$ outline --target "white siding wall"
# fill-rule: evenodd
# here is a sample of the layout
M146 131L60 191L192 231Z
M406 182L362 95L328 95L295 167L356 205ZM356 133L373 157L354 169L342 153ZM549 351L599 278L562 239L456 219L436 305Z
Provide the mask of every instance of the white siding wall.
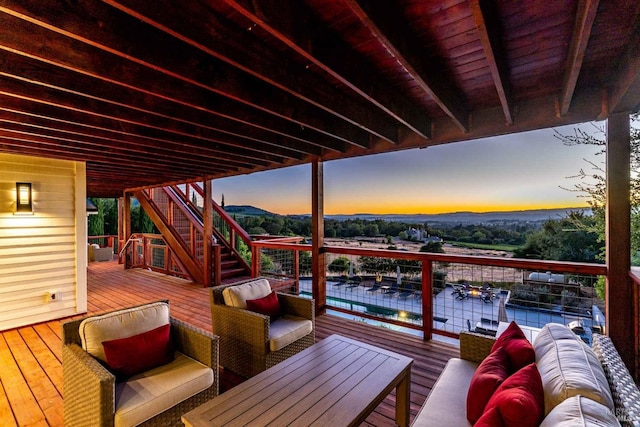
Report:
M87 220L86 215L86 179L84 163L13 155L0 153L0 331L29 324L65 317L86 311ZM14 215L16 200L15 182L32 182L33 191L34 215ZM46 296L49 291L59 291L60 301L48 302Z

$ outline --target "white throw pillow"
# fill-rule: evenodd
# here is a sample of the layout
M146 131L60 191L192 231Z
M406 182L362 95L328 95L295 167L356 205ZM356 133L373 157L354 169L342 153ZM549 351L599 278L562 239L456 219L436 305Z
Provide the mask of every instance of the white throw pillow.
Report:
M545 414L549 414L550 411L567 398L577 395L581 395L598 402L613 410L614 404L607 380L602 367L593 351L578 337L565 326L560 324L547 324L538 335L534 342L534 349L536 353L536 362L543 384L545 403Z
M94 357L106 363L106 358L102 343L106 341L134 336L170 323L169 310L169 304L164 302L156 302L137 307L120 310L102 315L90 317L82 321L79 326L79 332L81 340L82 348Z
M224 299L225 305L237 308L246 309L246 300L249 300L262 298L268 295L272 292L269 282L265 279L258 279L240 285L230 286L224 289L222 293Z
M613 411L601 404L583 396L578 395L567 399L555 407L545 418L539 427L572 427L576 426L587 427L619 427L620 423L616 418Z

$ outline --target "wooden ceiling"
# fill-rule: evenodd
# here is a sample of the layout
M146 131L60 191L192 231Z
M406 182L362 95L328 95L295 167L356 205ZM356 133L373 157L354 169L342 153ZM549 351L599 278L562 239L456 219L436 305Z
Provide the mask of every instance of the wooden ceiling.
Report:
M636 0L492 0L161 0L0 0L0 152L87 161L87 194L98 197L119 197L125 189L206 177L216 178L305 163L317 158L327 160L419 147L605 118L612 112L636 111L640 103L640 3Z

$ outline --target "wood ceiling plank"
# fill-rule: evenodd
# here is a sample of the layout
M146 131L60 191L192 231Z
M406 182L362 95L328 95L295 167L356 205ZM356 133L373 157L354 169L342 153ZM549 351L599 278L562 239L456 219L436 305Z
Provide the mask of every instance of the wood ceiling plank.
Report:
M575 23L565 69L560 98L560 114L563 115L568 113L583 63L585 53L590 37L593 25L599 4L599 0L585 0L578 3Z
M130 89L102 82L86 75L74 73L68 70L48 68L40 62L13 53L0 50L0 61L2 68L0 75L18 80L24 80L37 84L50 86L56 89L76 94L140 112L157 116L165 120L181 122L192 127L204 129L221 144L252 150L266 154L273 154L286 158L302 159L306 155L321 155L322 149L312 144L302 144L296 140L272 133L256 127L231 122L223 117L175 103L146 94L137 93Z
M411 34L408 28L396 7L390 3L373 0L344 0L353 12L357 14L362 21L411 76L424 92L435 101L443 112L462 130L466 132L469 130L468 113L468 107L464 104L462 95L442 79L442 69L438 70L427 69L425 58L429 54L417 45L415 36Z
M388 82L372 70L370 65L340 39L324 29L303 2L293 2L285 4L278 0L264 1L258 5L254 2L244 1L225 0L226 4L289 48L315 68L327 74L417 134L428 139L430 134L430 119L420 107L412 103L391 88Z
M201 100L206 93L208 98L215 94L224 99L217 100L215 104L237 103L330 135L349 143L365 147L369 144L369 131L383 138L395 138L398 130L393 126L386 126L387 122L378 119L367 132L362 122L358 126L342 121L336 121L336 116L261 81L193 48L148 25L141 25L138 20L117 11L97 1L80 2L60 8L58 3L51 0L26 1L0 7L7 16L0 16L0 26L11 29L1 37L4 46L25 51L30 40L36 43L27 53L47 60L51 63L141 90L168 95L173 99L200 100L199 105L208 105ZM29 40L19 40L15 34L27 32L32 35ZM129 28L136 28L133 38ZM367 112L360 119L366 119Z
M243 71L357 126L362 127L383 138L397 138L397 127L387 118L359 100L355 100L301 63L275 51L258 37L250 37L253 33L244 28L239 28L213 12L209 6L193 2L165 1L161 9L152 3L127 0L107 0L105 2L209 55ZM200 16L204 18L194 21L191 16ZM277 12L283 13L283 3ZM225 33L226 37L221 39L220 35Z
M212 164L211 157L203 156L201 148L196 147L181 147L183 154L190 154L189 158L175 156L175 149L166 144L149 142L131 141L127 138L115 138L104 136L98 136L86 133L82 129L68 124L52 127L51 122L43 119L10 113L5 110L0 110L0 128L25 132L36 135L58 139L64 143L76 140L81 146L91 149L105 150L109 151L114 147L123 155L131 156L138 161L146 159L150 162L165 161L172 165L206 167ZM224 162L225 166L237 168L247 168L255 166L266 166L270 162L262 161L241 160L237 157L220 155L215 157L216 162Z
M513 125L513 101L511 97L511 90L509 80L508 71L504 57L504 48L501 44L502 36L502 31L498 17L498 12L492 1L474 0L470 0L470 7L472 11L480 39L493 81L496 90L505 116L505 120L508 125Z
M17 98L34 103L57 107L77 113L99 117L103 119L114 120L122 124L127 124L131 125L140 132L140 136L158 137L167 140L184 147L201 147L205 150L214 150L221 154L232 154L238 156L274 162L283 161L282 156L253 151L250 146L246 147L234 147L220 144L219 135L213 134L208 130L195 127L184 123L172 121L166 118L150 115L109 104L101 104L99 100L88 99L76 94L56 91L55 89L41 86L20 84L5 76L0 75L0 95ZM48 101L50 99L56 102Z

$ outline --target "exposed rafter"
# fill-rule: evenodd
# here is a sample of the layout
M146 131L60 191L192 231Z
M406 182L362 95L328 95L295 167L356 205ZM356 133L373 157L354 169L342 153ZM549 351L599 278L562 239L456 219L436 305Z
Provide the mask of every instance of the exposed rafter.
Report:
M613 113L618 112L636 112L640 110L640 55L637 53L640 52L640 11L637 10L636 24L633 33L632 41L627 47L619 59L616 71L609 80L613 82L609 91L609 111Z
M224 0L229 6L299 55L311 65L326 73L419 135L425 138L430 138L430 119L423 113L419 113L417 107L388 89L388 83L372 72L364 74L361 71L371 67L337 37L321 27L317 22L311 22L314 18L303 2L284 3L277 0L263 1L259 6L253 2L238 0ZM295 25L302 20L305 25Z
M584 59L584 55L588 44L599 3L599 0L586 0L578 2L576 19L565 69L560 100L560 114L564 115L569 112L570 106L582 65Z
M513 125L513 104L507 68L504 57L504 48L500 45L502 29L501 30L495 6L491 0L470 0L470 5L475 21L486 58L493 80L504 114L507 125Z
M382 2L375 0L344 0L376 37L404 68L421 88L424 92L428 94L462 131L467 132L469 129L467 109L464 104L463 97L452 88L443 78L443 70L427 69L425 59L431 55L416 45L415 38L409 31L408 27L396 7L388 2Z

